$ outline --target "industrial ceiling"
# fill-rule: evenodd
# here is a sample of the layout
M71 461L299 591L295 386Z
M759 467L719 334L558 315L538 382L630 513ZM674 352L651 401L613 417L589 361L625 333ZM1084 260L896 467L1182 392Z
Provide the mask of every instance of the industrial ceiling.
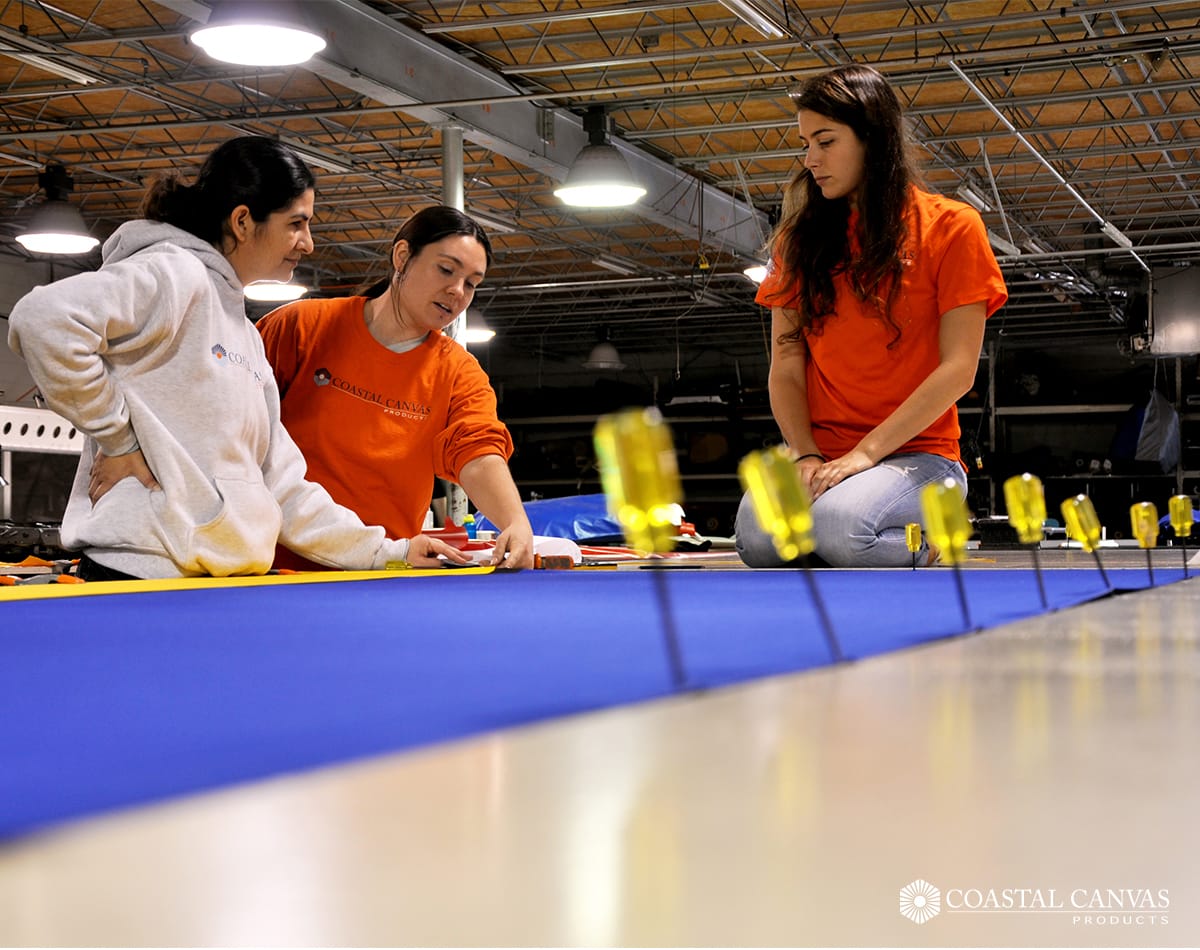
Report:
M317 249L299 275L325 294L348 293L375 276L398 222L447 194L443 171L461 161L465 206L490 230L497 255L477 303L498 334L489 369L497 376L497 353L572 369L602 334L642 364L765 366L768 328L742 269L761 258L784 184L796 167L798 139L788 91L808 76L846 61L873 64L900 91L929 189L972 197L992 234L1013 296L990 326L993 339L1055 343L1104 339L1122 344L1141 329L1149 274L1200 262L1200 10L1195 1L1081 0L1074 2L809 2L802 0L635 0L624 2L326 0L303 5L329 43L305 66L255 69L217 63L187 39L211 9L196 0L0 0L0 256L33 260L12 238L41 200L37 174L50 162L62 163L74 178L73 200L98 238L135 215L147 182L167 171L191 172L212 146L237 133L274 135L297 147L319 175ZM552 194L586 139L582 115L596 105L605 109L612 137L649 193L633 209L586 211L564 207ZM98 252L77 266L97 267Z

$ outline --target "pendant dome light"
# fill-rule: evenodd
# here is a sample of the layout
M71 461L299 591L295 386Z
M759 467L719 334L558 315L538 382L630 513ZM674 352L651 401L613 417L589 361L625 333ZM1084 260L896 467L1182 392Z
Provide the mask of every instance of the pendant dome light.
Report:
M460 340L464 345L488 343L495 336L495 332L481 312L472 308L465 312L464 324Z
M326 40L305 23L295 4L284 0L269 2L248 2L244 0L216 0L207 24L192 31L190 38L210 56L223 62L252 66L278 66L295 65L305 62L326 46Z
M619 372L625 369L625 364L614 344L610 340L610 329L606 326L599 328L598 341L591 351L588 357L582 364L585 369L602 372L606 371Z
M754 263L745 267L742 272L751 281L756 284L761 284L765 279L768 272L768 268L766 264L760 263Z
M582 149L576 158L563 185L553 193L568 206L597 208L621 207L633 204L646 194L646 189L641 187L634 178L627 163L615 146L608 142L606 127L607 119L603 107L593 106L584 115L584 130L588 133L589 144Z
M46 200L32 216L28 229L15 238L21 245L33 253L57 255L77 255L89 252L99 244L99 240L90 234L80 212L65 199L73 189L73 181L62 164L52 163L38 176L39 185L46 191Z

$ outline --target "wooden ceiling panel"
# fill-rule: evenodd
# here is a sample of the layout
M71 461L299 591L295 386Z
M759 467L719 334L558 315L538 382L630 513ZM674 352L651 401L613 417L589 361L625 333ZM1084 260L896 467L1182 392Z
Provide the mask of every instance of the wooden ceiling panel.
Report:
M0 9L0 151L0 254L13 261L29 259L11 239L37 202L37 173L48 161L62 161L75 178L74 199L102 237L135 213L146 183L166 171L189 172L212 146L236 133L272 134L302 149L320 181L312 281L331 292L353 288L375 275L399 219L442 196L442 122L462 121L465 203L490 229L497 257L479 301L512 353L588 348L601 323L621 325L626 348L653 356L683 321L695 360L709 342L722 359L763 360L763 316L741 271L761 241L743 236L736 245L714 222L697 220L697 195L719 193L729 208L753 208L763 239L798 160L795 116L787 91L808 76L842 62L872 63L887 74L903 99L928 185L952 196L965 182L987 200L987 228L1022 251L1002 263L1015 291L1003 326L1009 338L1043 339L1046 326L1059 327L1062 338L1129 333L1118 296L1076 289L1098 253L1129 290L1145 289L1145 270L1128 250L1099 233L1099 217L1130 238L1142 263L1200 261L1200 94L1200 31L1193 2L1110 0L999 2L749 2L780 26L783 36L765 36L718 2L676 0L410 3L397 0L327 0L314 6L374 18L387 43L320 68L252 69L215 64L187 40L193 0L8 0ZM553 195L552 162L570 162L524 128L511 128L507 144L472 126L472 115L520 102L578 126L585 109L604 105L616 136L676 180L647 209L598 213L564 208ZM443 52L443 73L422 103L396 66L420 43ZM481 103L464 79L482 69L494 78L494 96ZM593 263L602 255L630 263L635 273L620 275ZM84 85L53 70L56 64L95 80Z

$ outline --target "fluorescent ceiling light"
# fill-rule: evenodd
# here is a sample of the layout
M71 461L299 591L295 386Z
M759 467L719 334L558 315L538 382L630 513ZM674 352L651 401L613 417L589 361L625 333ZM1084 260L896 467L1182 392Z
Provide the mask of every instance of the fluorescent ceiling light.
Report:
M295 300L305 295L310 289L306 286L298 283L266 280L253 282L244 287L244 296L248 299L261 302L286 302Z
M981 212L988 212L992 210L990 202L970 185L966 183L962 183L956 190L957 197Z
M471 209L466 212L470 217L478 223L485 226L490 230L502 233L513 233L518 229L515 225L500 218L496 217L489 213Z
M743 274L752 281L757 284L761 284L765 278L767 273L767 266L762 264L755 264L747 267L743 270Z
M748 0L718 0L722 5L746 24L768 38L780 38L786 35L785 30L763 11L758 8Z
M1131 239L1122 232L1111 222L1106 221L1102 224L1101 231L1118 245L1130 250L1133 246Z
M306 61L326 46L326 40L300 22L290 4L282 0L271 3L249 2L242 0L226 0L214 4L208 24L192 32L191 39L214 59L239 65L260 66L296 65Z
M637 267L633 263L625 261L612 257L602 255L593 259L593 264L618 274L629 276L636 274L638 271Z
M1021 256L1021 250L1014 244L989 229L987 235L989 242L994 249L1001 252L1002 255L1016 257Z
M280 138L280 142L285 145L308 163L334 173L348 174L353 171L352 167L309 147L286 138Z
M83 72L74 68L37 54L3 50L0 54L82 85L87 85L100 82L99 78Z

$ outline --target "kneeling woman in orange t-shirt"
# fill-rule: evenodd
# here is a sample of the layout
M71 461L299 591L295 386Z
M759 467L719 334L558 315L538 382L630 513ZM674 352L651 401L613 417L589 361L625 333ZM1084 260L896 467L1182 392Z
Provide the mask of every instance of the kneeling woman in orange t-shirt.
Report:
M756 300L772 309L772 354L769 383L772 412L812 495L816 555L832 566L902 566L910 562L904 526L921 520L919 493L929 482L953 478L966 493L965 470L959 457L959 428L955 402L973 385L987 318L1006 302L1007 292L978 213L967 205L922 191L906 147L901 106L883 75L865 65L840 66L809 81L796 98L799 130L805 150L804 166L790 184L783 217L772 239L772 266ZM737 548L744 562L756 568L782 565L744 498L736 522Z
M481 512L502 529L492 554L495 565L516 568L533 566L533 533L507 465L513 446L508 431L498 418L496 397L482 368L471 354L441 330L467 308L491 261L490 241L477 222L453 208L435 205L418 212L398 230L389 253L389 275L361 296L297 301L274 310L258 323L280 389L282 421L308 461L308 476L367 522L402 531L401 538L419 533L430 504L435 476L459 483ZM275 566L297 569L317 567L280 548Z

